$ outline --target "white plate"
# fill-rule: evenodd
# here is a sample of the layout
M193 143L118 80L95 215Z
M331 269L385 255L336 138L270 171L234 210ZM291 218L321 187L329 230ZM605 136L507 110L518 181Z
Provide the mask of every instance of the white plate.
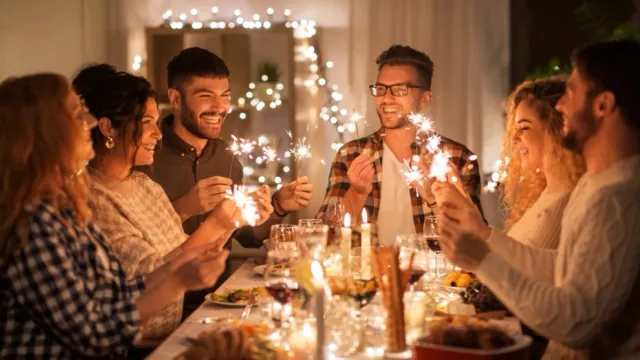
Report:
M254 274L262 276L264 275L264 272L266 268L266 265L257 265L259 266L255 266L253 269Z
M222 306L229 307L235 307L233 308L241 307L245 307L248 301L249 300L243 300L239 302L234 303L228 302L215 301L210 298L212 297L210 297L213 293L205 295L205 300L210 303Z

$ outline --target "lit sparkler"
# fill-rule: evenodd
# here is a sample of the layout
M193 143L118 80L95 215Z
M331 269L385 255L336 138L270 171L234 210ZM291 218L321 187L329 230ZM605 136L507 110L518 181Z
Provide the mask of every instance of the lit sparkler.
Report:
M446 175L452 170L449 164L449 159L451 155L448 152L439 151L434 154L433 158L429 172L429 177L433 177L442 182L446 182L447 178Z
M435 153L439 152L439 149L441 141L441 137L437 134L433 134L428 137L427 142L426 149L431 153Z
M280 160L277 154L276 150L269 146L264 146L263 148L262 146L263 153L263 157L262 155L263 160L267 163L276 161Z
M353 112L350 117L350 120L355 128L356 136L359 140L360 138L357 123L357 122L363 118L364 117L360 114L356 112ZM358 151L361 152L360 143L358 140Z
M245 186L241 185L234 185L233 190L227 190L226 198L232 200L239 209L240 209L242 218L251 226L255 226L259 219L259 215L256 202L249 194L248 190ZM236 227L240 224L236 223Z
M298 139L296 144L290 151L293 155L296 160L301 160L309 158L313 157L312 156L310 148L310 145L306 143L306 137L303 137Z
M410 162L405 159L404 162L406 169L401 170L405 178L405 182L409 185L415 182L421 186L423 185L424 175L420 169L415 165L411 165Z

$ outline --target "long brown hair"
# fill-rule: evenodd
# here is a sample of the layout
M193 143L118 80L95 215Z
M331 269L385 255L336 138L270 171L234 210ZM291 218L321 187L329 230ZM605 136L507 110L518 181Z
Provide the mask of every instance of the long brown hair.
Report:
M0 261L5 261L16 251L22 248L27 240L26 236L16 236L26 229L26 217L25 206L35 205L46 199L56 208L63 206L73 207L81 222L91 216L87 205L88 193L88 184L86 176L77 174L81 160L78 153L78 147L83 138L83 123L73 117L66 105L67 98L72 90L66 78L57 74L43 73L11 78L0 83L0 171Z
M549 170L560 177L564 187L572 189L585 170L583 158L561 147L563 121L562 116L554 107L565 91L566 81L561 77L555 76L546 78L522 82L510 96L507 114L508 118L502 152L502 159L510 159L503 162L502 170L505 174L502 182L504 186L503 202L508 214L505 224L506 229L520 219L525 212L539 197L546 186L546 178L542 172L534 170L525 171L522 167L520 157L513 150L512 140L517 128L514 120L517 107L522 103L530 104L537 112L544 129L544 152Z

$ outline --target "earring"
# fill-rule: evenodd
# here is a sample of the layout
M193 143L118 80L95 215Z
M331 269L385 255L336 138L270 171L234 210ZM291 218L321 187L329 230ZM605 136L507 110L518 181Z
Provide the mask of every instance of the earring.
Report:
M115 146L113 138L111 136L107 136L105 143L105 147L108 149L111 149Z

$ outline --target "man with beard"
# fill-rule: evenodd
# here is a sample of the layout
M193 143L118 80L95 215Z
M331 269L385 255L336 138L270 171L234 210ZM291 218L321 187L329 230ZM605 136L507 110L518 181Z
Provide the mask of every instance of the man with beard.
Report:
M241 184L243 175L243 167L228 149L228 145L220 137L225 118L230 108L229 70L223 60L205 49L194 47L183 50L168 63L168 96L174 112L162 121L162 145L156 152L151 177L162 186L182 220L185 233L191 234L224 197L233 184ZM232 235L245 247L260 247L264 239L268 238L270 226L281 221L289 213L308 206L313 188L306 177L302 177L285 185L272 196L274 212L269 220L257 227L243 227ZM202 302L205 291L190 295L185 298L185 313L189 312ZM218 281L219 285L229 277L229 267L227 262L227 269ZM231 241L226 241L225 248L231 248Z
M377 57L378 73L375 84L370 87L371 93L375 98L378 116L382 126L378 131L368 136L347 143L339 150L331 167L327 192L317 217L324 218L330 197L343 197L346 210L352 217L360 218L363 207L367 211L369 222L377 224L379 244L392 244L398 234L422 233L425 216L437 211L437 204L429 186L419 186L427 191L419 194L407 187L402 172L405 168L404 162L414 163L417 154L423 161L416 163L426 173L428 168L423 156L427 151L423 148L425 137L409 119L409 115L419 113L429 105L432 96L431 87L433 72L433 63L427 55L407 46L393 45ZM479 168L475 156L464 146L443 136L440 148L451 155L451 163L460 175L461 183L475 204L480 208L479 192L480 186Z
M640 142L640 103L637 99L640 89L640 44L635 41L614 41L594 44L576 50L572 57L573 70L567 82L566 90L556 107L564 116L564 145L584 156L587 172L579 181L572 193L563 215L561 236L558 251L529 248L483 224L471 204L449 184L435 184L433 190L443 209L440 217L441 235L440 243L444 253L453 263L474 273L523 323L551 340L544 357L551 359L635 359L640 357L640 282L638 276L640 269Z

